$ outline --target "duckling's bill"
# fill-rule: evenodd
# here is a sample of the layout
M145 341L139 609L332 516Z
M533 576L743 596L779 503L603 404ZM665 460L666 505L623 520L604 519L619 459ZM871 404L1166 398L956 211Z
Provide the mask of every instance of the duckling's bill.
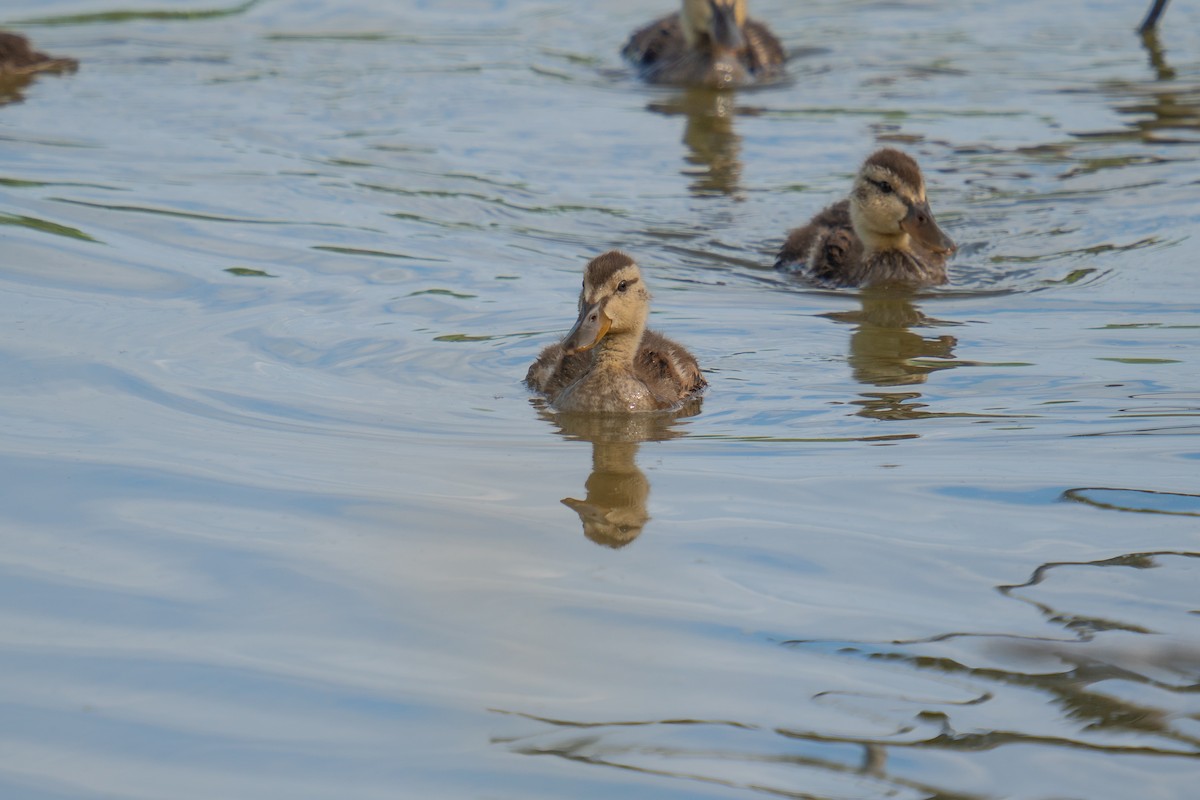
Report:
M745 46L745 40L737 16L736 4L732 2L719 2L719 0L709 0L712 17L711 26L712 36L715 49L719 55L727 55L732 58L736 58L737 53Z
M949 254L954 252L957 248L956 244L938 225L926 200L910 204L906 217L900 223L900 228L927 248L938 254Z
M612 320L606 315L601 301L584 308L575 323L562 342L563 349L569 355L586 351L592 348L608 333Z

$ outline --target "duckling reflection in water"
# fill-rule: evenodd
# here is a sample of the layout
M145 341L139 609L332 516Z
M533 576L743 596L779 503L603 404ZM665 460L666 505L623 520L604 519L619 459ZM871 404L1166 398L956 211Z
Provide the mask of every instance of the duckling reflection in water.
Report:
M861 297L862 310L830 313L825 316L836 321L857 324L850 340L848 361L858 382L875 386L900 386L924 383L930 373L955 365L948 363L939 363L954 358L953 349L957 344L956 337L948 335L927 338L909 329L915 327L926 327L953 324L931 318L914 305L908 297L881 290L867 289ZM919 359L938 359L931 362Z
M714 88L734 87L773 78L781 74L786 57L782 45L764 24L747 17L746 0L683 0L681 10L660 19L634 32L621 53L640 69L643 77L653 83L708 86Z
M40 72L62 72L75 70L79 64L76 60L68 58L55 58L34 50L26 37L12 32L0 31L0 78L33 74Z
M742 167L740 159L741 140L734 128L734 119L738 112L734 94L705 88L690 87L675 96L648 104L647 109L669 116L682 115L687 119L682 139L688 150L686 160L689 166L681 172L691 180L691 192L697 196L729 195L739 192Z
M704 390L707 384L694 357L680 345L662 335L646 329L650 296L635 260L623 253L613 250L590 261L585 270L577 320L563 341L546 347L526 373L525 384L548 398L552 407L561 412L618 413L673 410Z
M917 288L947 283L945 263L957 246L938 226L926 198L924 180L916 161L896 149L884 148L867 157L858 174L849 197L819 212L807 225L791 231L774 264L777 269L804 270L817 282L830 286L859 286L895 284Z
M591 541L615 549L625 546L639 536L649 517L646 507L650 486L646 477L636 464L636 456L639 446L637 442L594 442L593 447L593 468L585 484L586 499L565 498L561 501L579 515L585 536Z
M674 412L666 414L621 415L553 414L543 410L542 416L556 425L560 434L572 439L583 439L592 443L592 470L585 483L586 499L564 498L561 502L579 515L585 537L598 544L615 549L626 546L639 536L650 517L646 507L651 484L635 462L641 442L666 440L684 435L675 426L676 421L699 413L702 398L696 397Z

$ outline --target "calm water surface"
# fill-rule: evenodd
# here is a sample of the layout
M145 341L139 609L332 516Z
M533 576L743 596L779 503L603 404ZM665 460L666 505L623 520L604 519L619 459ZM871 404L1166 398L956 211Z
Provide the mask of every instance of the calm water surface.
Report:
M0 796L18 798L901 798L1193 798L1200 763L1200 268L1200 2L1173 2L1158 42L1132 33L1144 8L1123 2L753 2L794 54L789 83L723 96L639 86L616 58L624 35L670 2L263 0L246 4L160 0L7 0L0 21L83 63L79 73L6 88L0 114L0 675ZM690 345L712 387L689 417L612 424L554 418L531 401L519 380L538 349L570 326L582 264L613 245L636 254L656 295L653 324ZM861 158L885 142L922 160L938 218L961 245L947 289L916 297L820 291L768 269L785 230L844 193Z

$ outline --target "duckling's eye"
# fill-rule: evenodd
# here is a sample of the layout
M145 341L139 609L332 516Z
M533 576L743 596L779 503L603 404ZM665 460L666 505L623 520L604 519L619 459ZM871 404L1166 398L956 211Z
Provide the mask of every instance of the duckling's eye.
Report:
M889 194L893 192L893 188L890 183L886 181L881 181L878 185L880 189L884 194Z
M617 291L622 293L626 291L628 287L628 281L622 280L617 287Z

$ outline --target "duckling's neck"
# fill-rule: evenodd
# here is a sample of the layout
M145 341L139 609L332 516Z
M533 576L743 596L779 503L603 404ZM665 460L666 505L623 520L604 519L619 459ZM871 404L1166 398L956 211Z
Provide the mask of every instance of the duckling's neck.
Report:
M866 254L871 254L892 251L897 251L907 253L912 251L911 237L903 231L895 234L883 234L870 231L861 231L855 230L863 244Z
M644 323L630 330L607 335L596 345L593 358L593 364L598 368L625 369L631 368L640 346L644 328Z
M685 42L689 50L695 50L701 45L702 39L707 38L707 33L699 27L685 1L680 13L680 24Z

